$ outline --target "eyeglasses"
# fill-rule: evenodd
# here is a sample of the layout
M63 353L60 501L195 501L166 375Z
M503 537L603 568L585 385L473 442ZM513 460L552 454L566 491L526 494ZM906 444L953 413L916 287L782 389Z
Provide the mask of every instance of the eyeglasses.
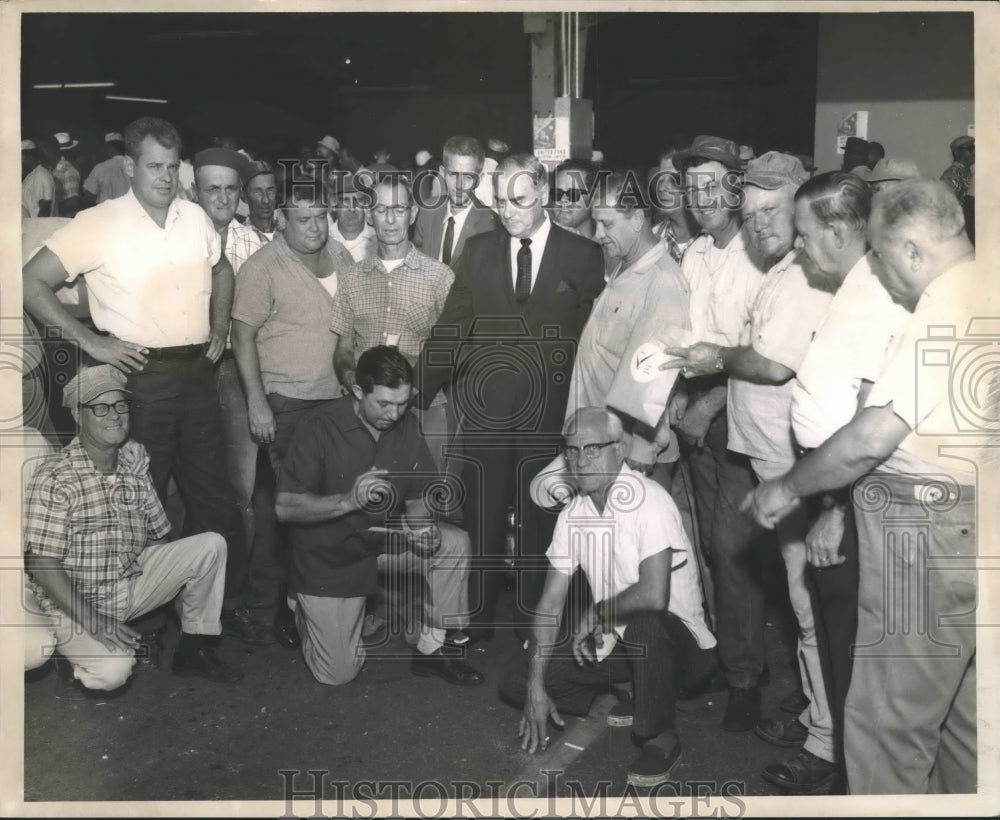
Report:
M581 449L588 460L593 460L597 458L605 447L618 442L615 441L609 441L601 443L593 443L585 445L581 448L580 447L564 445L563 452L566 459L570 462L575 462L580 456Z
M401 217L405 217L409 212L411 206L405 205L387 206L383 205L379 205L372 208L372 212L379 217L385 217L390 210L394 216Z
M557 202L565 197L570 203L577 203L586 195L587 191L579 188L571 188L567 189L561 188L555 188L553 191L553 199Z
M81 406L91 409L94 415L99 418L106 417L113 407L117 414L122 415L130 412L131 400L122 399L110 404L106 403L81 404Z

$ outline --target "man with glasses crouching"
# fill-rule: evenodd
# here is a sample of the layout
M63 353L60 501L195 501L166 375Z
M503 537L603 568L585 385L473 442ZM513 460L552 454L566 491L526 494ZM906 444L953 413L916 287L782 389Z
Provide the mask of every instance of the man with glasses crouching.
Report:
M215 637L219 635L226 565L226 540L212 531L168 543L170 527L150 476L148 455L143 445L129 439L130 395L124 373L109 365L83 368L64 388L64 403L79 424L79 433L64 449L44 459L29 484L24 522L25 564L40 609L51 625L52 639L61 660L60 674L67 687L111 691L124 685L131 673L141 635L126 622L167 603L177 596L182 634L172 663L175 674L197 676L213 682L234 683L244 676L214 653Z
M587 407L577 410L564 425L564 451L572 486L565 489L572 496L560 514L546 555L549 561L544 590L535 612L532 637L527 643L527 663L518 664L501 686L502 696L524 707L519 729L524 751L544 750L550 738L548 720L563 727L561 712L586 717L594 699L602 692L619 691L612 685L632 680L634 697L622 699L609 716L611 726L631 726L633 743L642 749L629 768L628 782L636 787L651 787L667 779L682 750L675 726L676 690L715 667L715 640L704 620L698 569L676 505L663 487L625 464L626 449L620 418L604 408ZM569 646L559 638L561 617L576 567L582 567L592 590L593 604L570 630Z

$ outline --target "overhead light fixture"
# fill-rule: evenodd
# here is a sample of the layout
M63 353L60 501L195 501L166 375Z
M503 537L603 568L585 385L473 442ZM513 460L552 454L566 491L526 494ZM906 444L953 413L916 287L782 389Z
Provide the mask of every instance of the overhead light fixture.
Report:
M106 82L61 83L52 83L34 84L32 88L39 89L61 89L90 88L109 88L117 86L115 82Z
M215 30L209 29L154 33L146 35L147 39L159 41L182 39L225 39L254 37L258 36L258 32L250 29L232 29L228 30L220 29Z
M344 61L345 65L350 65L352 61L350 57L346 57Z
M109 100L137 102L163 104L167 104L168 100L164 99L135 97L127 96L105 95L105 99Z

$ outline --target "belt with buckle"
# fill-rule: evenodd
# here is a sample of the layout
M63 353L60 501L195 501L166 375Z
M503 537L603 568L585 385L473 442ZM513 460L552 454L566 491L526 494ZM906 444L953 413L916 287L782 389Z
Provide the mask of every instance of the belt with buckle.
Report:
M203 355L205 348L205 344L195 344L190 345L156 348L148 348L146 355L149 359L165 361L172 361L193 360L199 358Z

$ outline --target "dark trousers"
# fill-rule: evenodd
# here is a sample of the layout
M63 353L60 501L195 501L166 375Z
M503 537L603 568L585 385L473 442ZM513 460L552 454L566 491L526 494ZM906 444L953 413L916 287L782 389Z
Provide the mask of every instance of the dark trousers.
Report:
M225 446L213 366L206 358L164 361L151 358L143 372L129 375L128 388L132 394L130 436L145 446L150 458L150 474L161 502L166 502L169 480L174 477L186 510L184 532L175 537L215 531L225 539L227 546L225 598L230 600L242 597L247 575L247 547L241 511L227 474Z
M275 393L269 393L266 398L274 415L276 429L274 442L269 447L270 460L276 476L280 476L280 468L291 442L294 433L299 423L315 410L327 405L336 399L311 400L291 398Z
M839 551L846 559L842 565L826 568L809 567L807 576L815 620L818 646L828 702L833 720L835 761L843 763L844 709L853 669L852 649L856 639L858 619L858 539L855 512L846 492L847 510L844 520L844 532Z
M701 650L685 625L672 612L637 612L629 619L625 634L605 660L595 665L576 666L569 644L563 644L547 664L545 679L546 691L561 713L579 716L587 716L595 697L612 690L612 685L632 680L634 693L633 734L643 737L651 737L675 728L677 689L703 677L715 662L715 650ZM501 694L516 705L523 705L527 695L528 661L526 657L516 664L500 685Z
M763 532L738 507L755 485L754 475L747 456L728 451L727 413L722 410L710 425L705 444L702 448L685 446L683 452L689 463L694 491L702 549L709 567L714 588L716 621L719 652L730 685L743 687L756 686L765 661L764 630L764 595L760 551Z
M461 473L465 499L466 521L472 544L472 557L470 571L470 613L473 626L488 628L497 624L496 607L506 572L506 527L508 505L514 504L518 518L514 625L528 626L541 593L548 564L545 553L551 541L557 514L540 508L530 501L529 490L531 481L558 453L558 440L545 438L518 441L499 433L492 442L485 442L480 438L465 437L460 446Z

